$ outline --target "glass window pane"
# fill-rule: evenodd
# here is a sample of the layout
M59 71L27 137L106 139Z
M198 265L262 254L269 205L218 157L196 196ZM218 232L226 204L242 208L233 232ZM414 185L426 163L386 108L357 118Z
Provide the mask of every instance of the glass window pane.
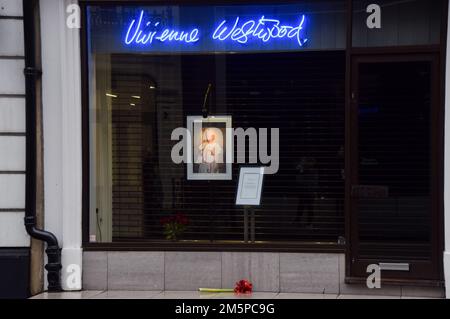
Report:
M335 29L330 35L326 31L341 23L345 5L344 1L316 1L304 5L315 19L314 33L310 33L311 48L328 48L321 51L301 48L277 47L235 51L212 52L208 49L192 52L177 50L155 52L150 50L125 50L114 42L115 21L122 26L129 22L128 13L137 11L135 6L88 6L90 20L88 33L90 105L90 240L98 242L150 241L178 240L207 242L212 241L242 242L244 238L243 207L234 205L240 164L232 163L232 180L189 180L186 164L175 164L171 157L172 148L177 142L170 139L174 129L187 126L187 116L202 115L202 107L208 84L213 87L207 104L211 115L226 115L232 117L233 128L269 129L269 155L271 151L271 128L279 128L279 166L277 174L265 176L261 206L255 208L254 237L256 241L335 242L344 234L344 181L343 176L345 51L336 49L344 46L345 36ZM145 13L164 12L183 16L184 6L147 7ZM228 12L227 8L210 6L205 9ZM279 6L273 5L266 15L276 14ZM271 165L258 158L258 162L245 165ZM263 8L259 8L257 15L265 14ZM247 12L250 7L244 6L242 10ZM240 8L233 8L232 15Z
M358 212L359 233L359 252L361 258L377 258L387 260L425 260L430 257L432 200L431 195L431 139L432 63L427 61L375 63L360 63L359 68L358 158L358 186L354 186L355 205Z

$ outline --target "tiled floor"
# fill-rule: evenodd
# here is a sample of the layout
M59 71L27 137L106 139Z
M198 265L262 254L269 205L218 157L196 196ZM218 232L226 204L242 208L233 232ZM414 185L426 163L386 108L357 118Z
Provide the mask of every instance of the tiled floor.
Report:
M33 299L382 299L408 299L411 297L361 295L347 295L325 294L290 293L255 292L250 295L236 295L232 293L203 293L195 291L113 291L86 291L74 292L52 293L43 293L30 298Z

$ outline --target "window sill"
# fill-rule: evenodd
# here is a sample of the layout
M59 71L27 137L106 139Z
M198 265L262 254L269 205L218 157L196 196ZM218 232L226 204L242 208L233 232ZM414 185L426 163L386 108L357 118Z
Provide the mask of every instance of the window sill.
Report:
M123 242L101 243L84 243L83 248L86 251L219 251L242 252L298 252L321 253L345 253L345 245L338 244L334 242L262 242L248 243L236 241L217 241L213 242L205 241L151 241L145 242L121 241Z

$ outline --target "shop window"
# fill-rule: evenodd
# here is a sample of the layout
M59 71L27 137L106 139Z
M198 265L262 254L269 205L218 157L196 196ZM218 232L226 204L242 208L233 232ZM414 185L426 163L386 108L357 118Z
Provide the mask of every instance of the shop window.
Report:
M175 240L182 242L242 242L244 238L243 207L234 205L240 166L248 165L232 163L232 180L189 180L185 164L175 164L170 153L177 141L170 140L173 129L186 126L188 116L201 115L206 89L211 84L211 94L208 101L208 114L231 116L233 128L279 128L279 167L276 174L265 176L261 205L255 208L253 235L256 242L336 242L344 233L344 109L345 73L345 6L345 1L318 1L297 7L312 27L299 38L272 39L259 43L255 37L248 47L241 43L214 44L211 39L197 46L182 40L166 49L160 41L159 47L126 46L123 41L132 17L139 19L140 14L159 16L160 21L176 21L178 30L194 30L195 15L199 17L199 35L207 24L205 15L216 21L237 16L251 18L256 6L212 6L206 7L178 6L162 7L88 6L89 120L89 177L90 185L89 238L91 242L165 242ZM258 6L257 14L292 22L282 6ZM180 230L172 237L166 225L173 220L179 221Z

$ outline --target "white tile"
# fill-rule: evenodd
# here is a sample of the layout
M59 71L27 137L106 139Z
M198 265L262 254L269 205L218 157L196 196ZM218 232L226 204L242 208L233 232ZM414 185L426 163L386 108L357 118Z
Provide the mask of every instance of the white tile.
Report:
M339 292L339 258L338 254L308 253L280 253L280 292L318 293L323 293L334 294Z
M83 256L82 263L83 261L82 276L82 285L83 289L88 290L107 290L107 252L105 251L83 251Z
M222 288L234 288L235 284L238 280L243 279L250 280L254 284L254 280L251 280L251 260L250 253L242 252L222 252L222 271Z
M277 295L277 293L273 292L253 292L250 294L245 294L225 293L218 293L212 298L215 299L274 299Z
M356 295L344 294L338 296L338 299L400 299L400 296L396 296L378 295Z
M22 1L18 0L0 0L0 16L23 16L23 8Z
M24 222L24 213L18 212L0 212L0 247L30 247L30 238L25 229Z
M106 291L99 294L93 296L92 299L150 299L157 295L161 293L161 291Z
M77 291L75 292L68 292L50 293L46 292L32 297L29 299L87 299L92 298L101 293L103 292L101 291Z
M0 136L0 171L25 171L25 136Z
M154 290L162 290L164 287L164 252L108 252L108 290Z
M222 255L222 287L227 288L233 288L238 280L245 279L252 281L254 292L279 292L279 253L272 253L254 252L250 253L234 252L224 252Z
M0 208L24 209L25 205L25 174L0 174Z
M221 284L221 252L165 252L165 289L171 290L190 291L196 290L199 288L220 288Z
M25 98L0 98L0 132L24 133L26 131L25 126Z
M0 19L0 37L1 41L0 52L0 56L24 56L24 43L23 24L23 20L13 19Z
M164 291L160 293L153 296L152 299L211 299L213 298L218 294L214 293L210 293L194 291Z
M0 59L0 94L25 94L25 80L23 71L24 69L24 59L15 60L17 59Z
M277 299L337 299L338 295L336 294L318 294L298 293L280 293L274 298Z
M443 297L413 297L405 296L401 296L401 299L443 299Z

